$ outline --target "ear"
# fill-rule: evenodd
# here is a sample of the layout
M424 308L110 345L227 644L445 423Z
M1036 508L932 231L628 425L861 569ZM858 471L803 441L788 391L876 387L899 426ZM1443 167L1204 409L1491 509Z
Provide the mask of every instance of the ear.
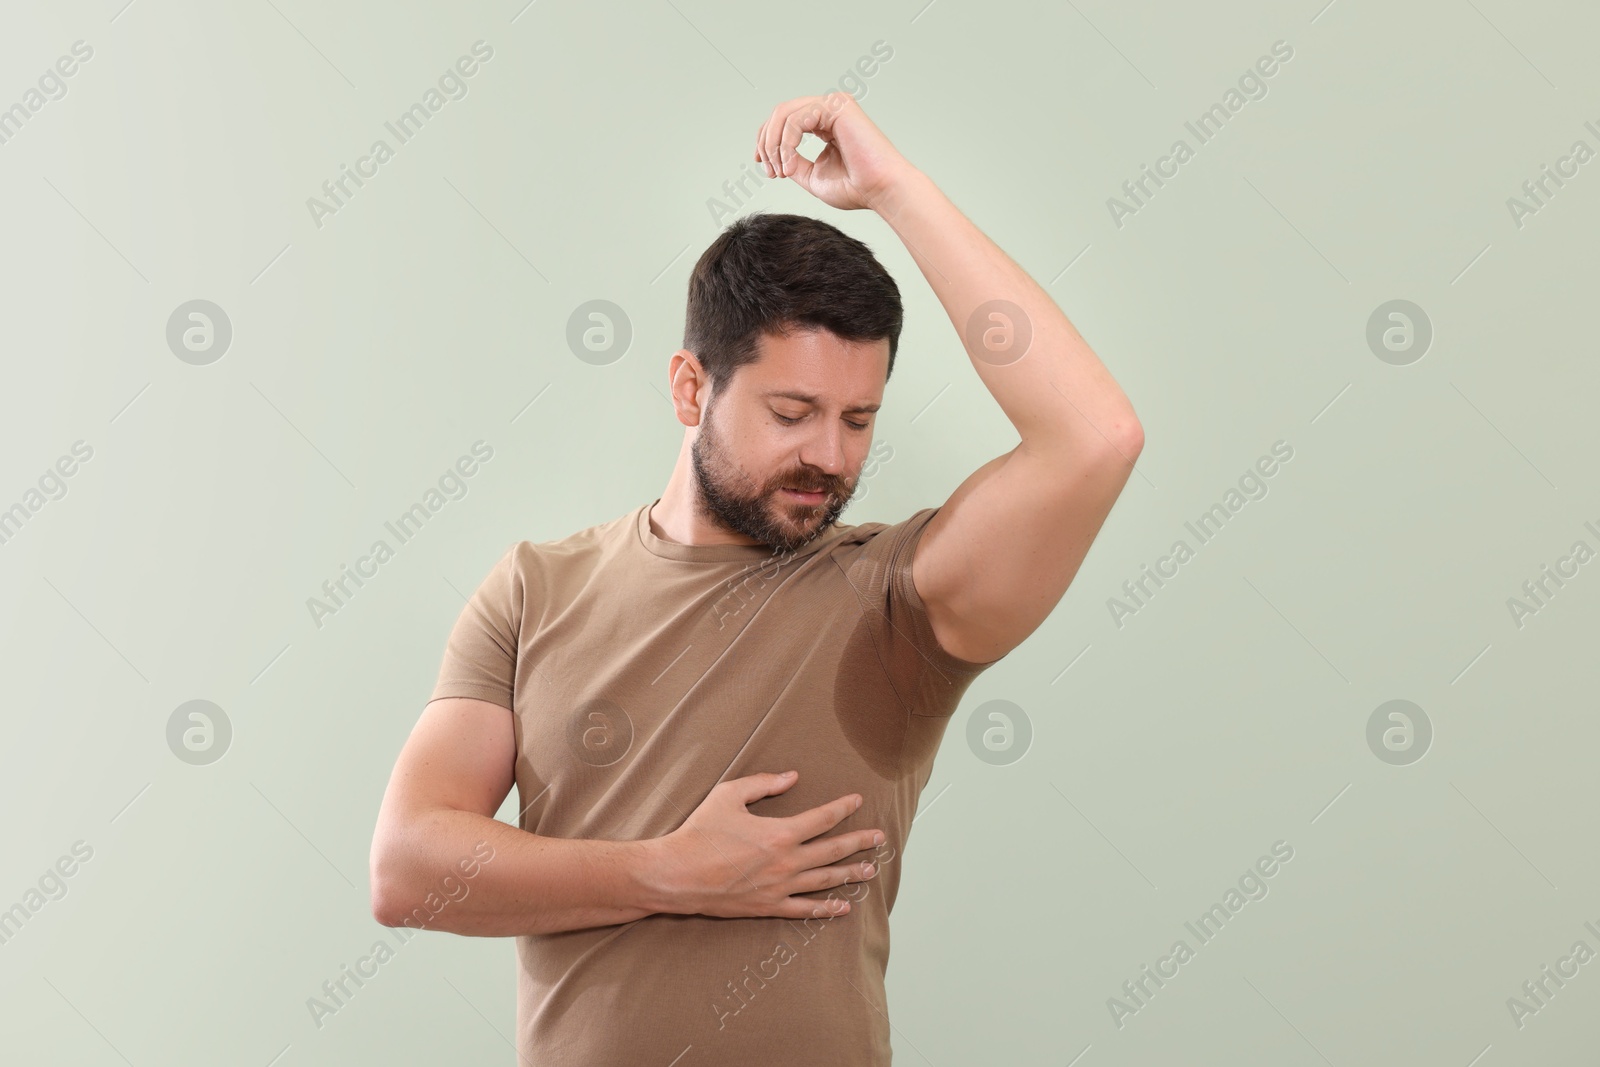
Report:
M695 355L690 350L680 349L672 355L669 365L669 395L680 423L690 427L698 426L704 417L710 399L711 385L709 377Z

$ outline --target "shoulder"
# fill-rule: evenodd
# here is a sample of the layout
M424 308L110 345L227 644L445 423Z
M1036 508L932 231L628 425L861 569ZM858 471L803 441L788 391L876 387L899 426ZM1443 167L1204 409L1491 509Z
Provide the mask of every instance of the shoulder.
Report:
M895 563L907 547L913 544L928 522L939 510L936 505L920 509L904 519L894 522L873 521L843 528L835 541L830 547L832 555L842 563L847 561L880 562L887 565ZM909 566L909 556L902 562Z
M637 512L630 513L556 537L542 540L525 539L512 542L504 548L489 576L521 602L528 602L536 594L546 602L577 595L597 571L628 555L630 537L634 537Z
M930 506L919 509L904 519L892 522L878 521L868 521L857 525L841 527L840 546L867 545L887 536L891 540L918 531L939 510L939 506Z
M634 536L638 513L636 508L623 515L553 538L541 540L526 539L512 543L506 550L506 554L514 564L525 569L548 566L584 557L612 552L626 546L628 537Z

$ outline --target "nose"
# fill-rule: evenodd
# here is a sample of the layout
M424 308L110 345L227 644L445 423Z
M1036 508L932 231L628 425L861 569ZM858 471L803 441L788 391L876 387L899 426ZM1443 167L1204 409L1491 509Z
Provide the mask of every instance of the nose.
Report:
M844 447L841 439L842 431L835 426L829 429L822 430L805 442L801 449L800 460L802 464L822 471L829 478L839 478L844 468Z

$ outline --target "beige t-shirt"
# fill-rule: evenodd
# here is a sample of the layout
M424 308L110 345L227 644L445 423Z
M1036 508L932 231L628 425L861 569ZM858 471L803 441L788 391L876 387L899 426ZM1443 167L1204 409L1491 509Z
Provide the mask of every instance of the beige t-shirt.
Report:
M967 686L988 665L960 660L939 647L910 573L915 542L938 508L926 508L895 525L834 526L788 557L763 546L680 544L652 533L647 506L556 541L512 544L476 591L451 632L432 699L469 696L506 706L514 713L520 827L535 834L572 839L636 840L663 836L680 826L718 782L758 772L799 771L800 779L787 792L749 805L756 816L789 816L853 792L864 804L824 836L880 827L886 842L839 862L877 861L876 878L806 895L850 899L848 914L805 920L655 914L630 923L518 938L518 1050L530 1063L580 1066L888 1065L892 1057L884 980L903 849L942 736Z

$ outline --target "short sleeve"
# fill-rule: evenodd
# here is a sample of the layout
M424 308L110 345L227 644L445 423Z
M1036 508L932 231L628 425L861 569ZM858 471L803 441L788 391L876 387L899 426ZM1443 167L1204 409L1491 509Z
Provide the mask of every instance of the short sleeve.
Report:
M450 697L470 697L514 709L516 669L527 582L526 572L521 562L523 542L513 545L501 556L460 612L448 638L440 670L429 701Z
M904 521L878 529L849 570L864 610L880 612L883 619L883 640L895 664L889 669L898 679L916 679L908 686L911 710L921 713L925 704L939 705L938 691L953 686L966 687L977 675L1000 660L973 662L954 656L938 643L924 602L913 583L912 567L916 549L925 528L940 508L932 507L920 510Z

